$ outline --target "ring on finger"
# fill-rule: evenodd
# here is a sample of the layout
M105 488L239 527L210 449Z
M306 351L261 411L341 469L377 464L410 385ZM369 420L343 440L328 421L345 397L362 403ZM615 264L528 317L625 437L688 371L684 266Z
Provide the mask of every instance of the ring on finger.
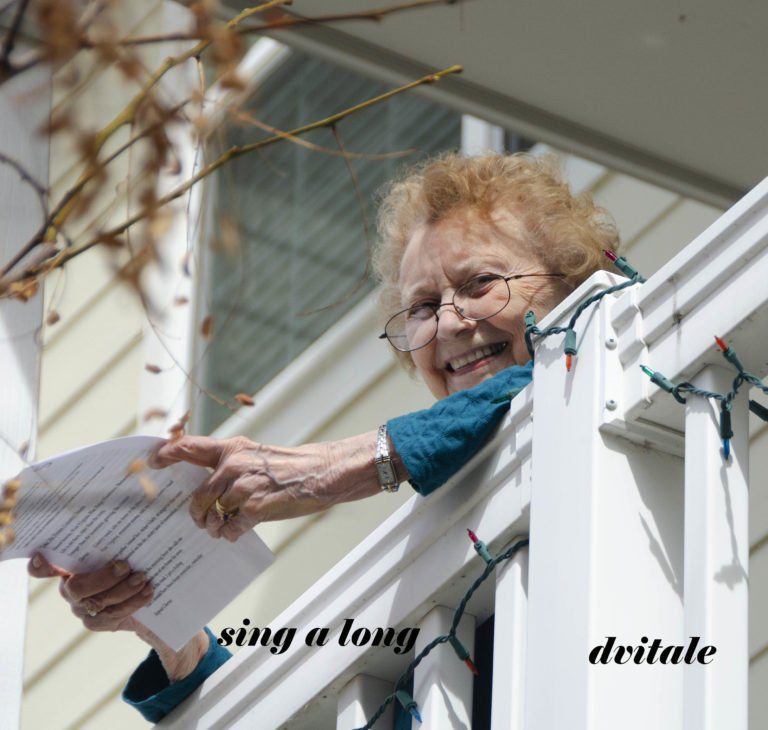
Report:
M234 517L239 513L239 508L235 507L231 509L228 509L223 506L218 498L215 501L214 506L217 516L225 522Z
M100 610L95 602L90 599L85 599L80 602L81 606L85 611L89 617L93 617L97 616Z

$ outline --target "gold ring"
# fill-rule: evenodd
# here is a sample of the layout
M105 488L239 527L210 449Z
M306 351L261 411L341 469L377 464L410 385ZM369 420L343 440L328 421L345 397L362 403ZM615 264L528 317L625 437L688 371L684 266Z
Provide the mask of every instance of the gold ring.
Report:
M226 522L231 518L236 516L239 512L239 508L237 507L228 510L223 506L218 498L217 498L214 505L217 514L219 518Z

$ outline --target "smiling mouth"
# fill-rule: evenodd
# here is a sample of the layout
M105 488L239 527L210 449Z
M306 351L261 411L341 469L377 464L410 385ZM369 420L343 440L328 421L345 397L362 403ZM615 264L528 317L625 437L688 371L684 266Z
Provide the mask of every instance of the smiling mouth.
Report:
M445 369L450 373L454 373L463 369L481 360L498 354L507 348L508 342L502 342L478 348L467 354L453 359L448 362Z

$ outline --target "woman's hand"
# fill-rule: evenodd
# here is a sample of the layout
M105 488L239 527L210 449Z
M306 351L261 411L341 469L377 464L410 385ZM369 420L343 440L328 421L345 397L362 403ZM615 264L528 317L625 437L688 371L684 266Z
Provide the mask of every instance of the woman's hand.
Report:
M113 561L94 571L86 573L72 573L50 563L41 554L36 554L28 564L28 573L37 578L60 577L59 591L72 610L73 614L81 620L85 628L92 631L132 631L156 650L170 681L178 681L191 673L208 650L209 640L204 631L198 632L180 651L174 651L134 617L134 613L151 602L153 593L144 573L133 572L126 561Z
M92 631L114 631L123 630L136 631L141 624L132 616L136 611L150 603L152 599L152 588L143 572L132 572L126 561L114 561L93 572L74 574L50 563L38 553L28 564L28 573L37 578L60 576L59 591L75 616L80 619L85 627Z
M380 489L373 460L375 449L376 431L341 441L288 448L255 443L243 437L222 440L200 436L188 436L164 443L149 462L153 468L162 468L178 461L183 461L215 469L208 480L193 492L190 504L190 512L195 523L214 537L222 537L233 541L260 522L297 517L320 511L340 502L349 501L379 493ZM226 519L216 511L216 501L222 509L233 515Z

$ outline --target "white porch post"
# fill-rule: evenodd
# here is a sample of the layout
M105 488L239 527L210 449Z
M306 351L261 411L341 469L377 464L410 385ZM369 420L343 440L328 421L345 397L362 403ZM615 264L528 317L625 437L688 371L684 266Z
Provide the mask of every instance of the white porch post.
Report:
M682 475L681 460L600 431L604 413L622 413L622 380L608 315L612 302L604 300L598 310L585 313L578 322L579 352L571 373L566 372L561 336L547 338L537 346L534 379L533 463L529 557L528 628L526 691L526 728L567 728L571 730L596 730L604 728L678 730L682 723L682 669L678 666L610 662L590 664L590 651L614 637L615 644L635 647L658 638L666 645L682 643ZM566 302L539 326L561 322L570 303Z
M722 444L718 428L720 409L712 400L688 396L686 405L685 520L685 636L700 636L699 647L714 646L717 652L703 663L695 662L685 667L684 686L684 730L748 730L748 572L749 550L748 517L748 412L746 395L741 394L734 402L732 414L731 462L725 465L721 456ZM731 369L708 367L693 381L697 386L710 391L724 393L729 391L735 374Z
M391 694L393 687L392 683L369 675L359 674L347 683L339 694L338 701L337 730L349 730L365 726L368 720L378 709L383 698ZM391 728L393 723L393 706L391 702L384 713L377 721L376 727Z
M447 642L432 650L414 671L414 698L418 704L423 723L412 720L412 730L471 730L473 675L463 662L459 660L453 648ZM442 606L436 606L418 624L420 631L415 646L416 656L437 636L448 633L455 611ZM457 636L470 655L474 655L475 618L465 613L458 627Z
M511 558L496 568L496 586L495 599L491 724L492 730L524 730L525 673L527 632L528 547L523 547ZM509 543L514 544L519 537Z
M27 303L0 299L0 453L0 484L24 467L24 458L31 459L35 449L39 376L39 329L41 325L43 294L39 293ZM48 140L37 132L48 117L50 105L49 73L35 70L0 86L0 151L20 164L44 186L48 184ZM27 580L25 561L16 561L0 563L0 714L0 727L9 729L19 727L20 717L23 661L27 599ZM0 163L0 270L33 234L43 221L41 203L37 195L10 166ZM27 89L35 90L30 96L22 94Z

